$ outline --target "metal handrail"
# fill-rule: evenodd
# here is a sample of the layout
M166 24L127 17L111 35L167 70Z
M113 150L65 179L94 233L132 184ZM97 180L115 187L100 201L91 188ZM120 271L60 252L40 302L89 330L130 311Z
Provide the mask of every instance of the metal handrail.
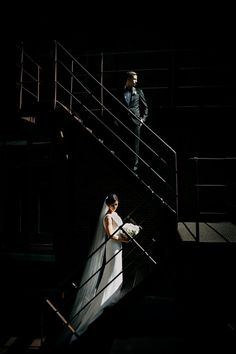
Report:
M41 67L32 57L25 52L23 43L22 41L19 47L18 45L18 49L20 50L20 64L18 65L20 69L20 76L16 83L19 88L19 109L23 108L22 107L23 97L23 92L27 92L27 94L37 100L35 101L39 103L40 97L40 83L41 81L40 76L42 68ZM32 64L36 72L36 74L31 72L27 67L26 60L28 60L28 62ZM33 91L31 86L29 89L26 84L33 84L34 89ZM27 79L24 78L26 77Z
M55 41L55 53L54 94L54 105L55 109L59 105L63 107L89 131L93 133L91 128L84 124L83 120L79 118L79 114L75 106L77 104L86 111L94 118L122 144L132 153L137 156L134 150L119 136L96 114L93 109L82 102L78 97L73 85L77 84L80 85L89 98L99 105L101 113L105 111L121 125L132 135L136 137L154 156L157 159L169 169L174 176L175 184L171 186L166 179L158 172L144 159L140 156L138 156L140 160L147 169L149 173L158 178L160 183L164 183L165 187L172 191L174 193L175 205L174 207L165 201L165 195L164 197L154 190L155 186L153 187L146 183L145 182L145 178L141 179L150 192L157 196L161 202L165 205L178 217L178 195L177 162L177 155L174 149L169 145L145 123L143 123L143 127L150 133L153 138L158 140L158 143L161 143L162 147L173 154L174 158L174 167L172 168L169 163L148 144L142 139L136 136L134 132L128 127L115 115L111 111L103 102L104 93L105 93L124 109L129 111L125 105L103 85L102 72L101 75L101 82L98 81L86 68L57 41ZM99 98L83 83L79 77L75 75L75 68L76 64L82 71L83 77L87 77L100 88L101 97ZM65 79L60 76L60 70L64 70L66 75L68 75L68 80L71 86L67 87L61 82ZM65 64L65 61L60 60L59 49L69 58L69 66ZM69 104L65 104L64 100L66 95L68 96ZM63 97L61 97L59 91L63 90ZM113 150L110 151L115 155ZM157 183L155 187L159 187ZM103 140L102 143L105 145Z
M194 157L188 159L194 161L195 165L195 181L194 185L196 189L196 211L195 209L196 215L195 214L196 222L195 220L196 230L196 241L199 242L200 240L200 229L199 225L200 221L200 215L204 215L208 214L215 215L226 215L226 212L222 213L212 211L206 212L201 211L200 208L200 197L199 193L201 188L225 188L229 185L225 184L213 183L204 184L206 183L199 183L199 175L200 177L199 168L199 162L202 161L232 161L236 161L236 157Z

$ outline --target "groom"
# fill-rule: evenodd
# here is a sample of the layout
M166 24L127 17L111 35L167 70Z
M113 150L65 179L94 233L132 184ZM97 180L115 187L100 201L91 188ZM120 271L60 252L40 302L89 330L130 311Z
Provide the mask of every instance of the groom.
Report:
M118 98L125 107L127 107L127 110L123 109L118 118L136 135L134 137L133 134L131 138L132 143L130 147L134 150L137 156L135 154L133 165L132 167L134 171L138 170L139 155L140 149L140 139L142 123L145 122L148 116L148 106L142 89L136 87L138 80L138 76L136 72L132 71L128 71L125 75L123 84L122 88L118 91ZM130 145L130 135L127 143ZM120 137L123 138L123 135Z

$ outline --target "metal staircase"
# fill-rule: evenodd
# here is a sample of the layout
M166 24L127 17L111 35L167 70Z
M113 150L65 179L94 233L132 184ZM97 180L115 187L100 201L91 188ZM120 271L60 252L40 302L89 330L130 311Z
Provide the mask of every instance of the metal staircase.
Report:
M130 312L131 318L139 306L145 313L152 302L159 310L155 313L158 317L160 308L163 304L167 311L171 311L170 321L166 325L176 330L162 334L175 344L185 350L185 338L177 331L176 326L185 330L187 325L173 317L181 310L178 306L173 309L173 301L176 295L176 265L181 264L180 279L184 282L186 274L181 258L185 259L187 253L179 245L180 237L177 232L177 220L184 221L186 216L195 222L202 221L197 216L195 206L188 197L196 196L194 188L202 188L186 167L182 154L199 162L201 158L185 144L193 138L184 139L187 131L183 128L191 112L194 118L193 141L197 140L201 130L201 111L213 113L216 97L222 97L219 109L230 112L230 101L227 95L230 85L214 85L213 71L208 70L208 80L198 96L191 94L200 88L201 80L206 78L200 59L192 51L192 57L184 56L182 52L153 52L149 61L155 68L146 68L145 74L150 82L157 74L161 81L159 87L145 83L153 109L162 119L159 127L153 116L149 126L144 124L141 143L140 168L139 173L134 173L122 158L121 149L131 156L135 153L116 133L113 121L120 121L111 108L116 103L114 82L116 74L125 70L125 55L117 52L121 66L111 60L116 55L107 53L91 57L73 55L55 40L38 63L28 55L22 42L17 48L17 109L16 117L1 139L1 155L4 167L3 179L9 190L3 190L4 200L9 199L4 216L1 261L4 269L6 259L15 259L14 264L19 273L10 272L11 282L4 275L4 279L16 296L15 287L20 270L24 268L25 282L22 286L19 280L19 293L28 292L27 298L20 296L11 314L15 319L15 326L11 325L7 311L3 311L6 333L11 326L17 332L18 318L28 311L33 313L26 315L23 331L30 332L27 341L38 336L37 346L43 353L52 350L50 341L57 341L63 322L57 315L57 311L67 319L67 310L75 292L73 286L79 279L93 232L99 203L107 192L108 185L104 185L104 176L108 175L112 182L109 188L116 189L121 199L120 213L125 217L130 217L144 227L138 239L139 246L129 245L124 251L124 270L126 274L123 297L117 308L107 312L94 324L99 331L99 323L106 326L106 320L117 329L121 326L125 315L132 304L134 313ZM123 336L110 336L113 341L107 350L118 350L125 342ZM168 344L158 343L158 334L153 332L148 341L159 348ZM192 282L196 281L195 266L195 248L190 250L194 257L188 265L194 275ZM226 200L230 218L234 209L234 194L230 193L230 199ZM127 337L136 335L138 328L131 320L126 324L134 327ZM24 342L21 347L28 352L36 346ZM192 184L191 194L186 183L186 173ZM149 53L134 53L140 60ZM210 106L206 101L206 88L210 93ZM192 283L192 291L196 291L195 301L200 293ZM98 340L91 329L87 335ZM9 229L14 233L14 243L8 233ZM188 63L181 64L181 58L188 58ZM88 206L82 210L82 205L94 206L93 211ZM82 220L77 217L78 213L84 213ZM207 260L200 268L209 267ZM112 320L114 313L117 317L117 324ZM155 131L162 131L164 140ZM169 87L167 79L170 75L172 79ZM165 324L160 319L159 329ZM206 126L206 137L210 127ZM3 303L8 302L5 294ZM220 95L214 96L215 89ZM100 346L105 350L104 341ZM229 266L233 257L229 256ZM198 103L192 100L199 97ZM45 263L42 272L42 259ZM195 83L189 86L189 80ZM177 149L179 153L177 167ZM235 190L232 182L230 187ZM94 172L97 177L94 182ZM201 314L201 300L199 308ZM40 311L33 312L40 307Z

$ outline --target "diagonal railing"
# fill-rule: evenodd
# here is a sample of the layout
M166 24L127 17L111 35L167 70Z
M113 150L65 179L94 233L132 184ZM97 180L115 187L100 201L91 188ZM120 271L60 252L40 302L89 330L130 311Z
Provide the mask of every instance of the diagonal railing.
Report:
M78 122L112 153L112 155L140 180L139 181L169 209L178 217L178 202L177 153L167 143L150 128L147 124L143 123L142 132L142 138L138 137L122 120L117 114L117 106L121 107L123 111L128 110L104 85L100 76L91 74L81 63L62 46L59 42L55 41L54 74L54 108L61 107L71 114ZM124 155L130 159L136 155L131 142L134 135L140 142L140 155L138 156L141 166L139 174L134 172L124 158ZM128 137L125 141L117 131L117 124L123 128Z
M84 280L77 284L76 277L78 277L78 268L74 273L73 278L70 274L70 279L66 281L72 285L73 285L73 292L65 300L63 306L57 306L54 301L53 301L46 296L45 301L66 327L67 330L77 337L78 337L76 330L78 326L78 320L80 315L105 289L123 273L127 274L136 270L130 268L130 264L124 265L121 271L114 276L114 278L101 289L94 294L89 294L89 289L91 292L91 280L93 284L94 276L96 281L96 276L102 271L103 267L110 263L122 250L121 248L119 251L100 266L87 278L86 274L83 278ZM123 262L125 262L125 258L129 257L129 253L135 249L139 252L139 265L147 260L151 267L156 267L159 261L156 255L152 256L153 246L148 245L142 234L138 240L139 235L132 237L125 231L124 226L126 222L130 221L134 222L134 219L130 217L135 213L136 209L135 209L123 220L123 224L108 238L94 250L89 255L86 261L95 256L97 252L104 248L107 242L113 242L111 239L115 234L121 230L130 238L130 245L131 251L126 252L123 248ZM88 291L89 298L85 302L83 298L81 305L76 306L76 310L74 310L67 316L65 308L73 296L76 291L77 295L80 291L84 291L85 287L85 294ZM65 289L66 285L64 280L58 288ZM144 219L138 224L141 226ZM118 298L122 298L122 292ZM134 254L131 259L135 259ZM149 266L149 273L151 268ZM151 241L155 243L155 240ZM143 275L144 277L148 274Z

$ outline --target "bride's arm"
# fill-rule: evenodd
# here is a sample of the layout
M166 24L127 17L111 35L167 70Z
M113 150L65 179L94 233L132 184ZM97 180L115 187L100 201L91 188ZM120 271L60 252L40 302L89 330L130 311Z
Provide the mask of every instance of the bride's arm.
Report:
M126 236L123 232L119 232L122 230L117 231L112 237L111 236L115 231L115 230L113 226L112 218L109 214L105 216L104 223L105 231L107 235L107 236L112 238L114 240L122 242L129 242L129 239L127 235Z

